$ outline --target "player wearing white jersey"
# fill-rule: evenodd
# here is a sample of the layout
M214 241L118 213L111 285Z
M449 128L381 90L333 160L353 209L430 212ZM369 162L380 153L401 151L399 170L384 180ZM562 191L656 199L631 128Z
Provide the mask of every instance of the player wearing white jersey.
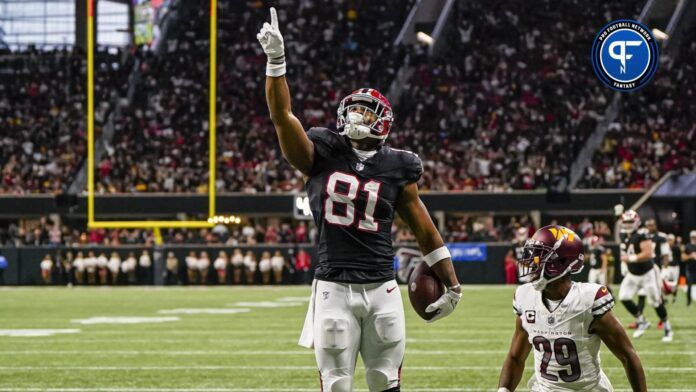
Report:
M513 310L518 317L510 349L502 369L499 382L499 392L509 392L515 390L523 375L525 363L530 351L534 348L535 372L527 384L531 392L580 391L609 392L614 390L600 366L599 350L602 341L623 364L633 391L647 391L646 382L642 366L629 338L611 310L614 305L613 297L606 287L597 284L572 282L569 275L578 273L582 270L584 257L581 238L572 231L562 226L547 226L540 229L525 245L524 256L520 261L520 278L525 284L517 288L513 301Z

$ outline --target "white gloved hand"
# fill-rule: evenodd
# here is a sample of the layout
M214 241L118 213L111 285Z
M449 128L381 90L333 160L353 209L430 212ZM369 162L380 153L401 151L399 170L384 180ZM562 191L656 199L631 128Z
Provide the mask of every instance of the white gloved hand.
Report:
M436 315L426 322L431 323L447 316L453 312L456 307L462 296L462 293L457 293L449 289L438 300L431 304L425 309L426 313L431 313L435 311Z
M275 7L270 7L271 23L265 23L257 35L257 38L261 45L264 52L268 58L266 73L267 76L276 77L283 76L286 72L286 68L283 37L279 31L277 13Z

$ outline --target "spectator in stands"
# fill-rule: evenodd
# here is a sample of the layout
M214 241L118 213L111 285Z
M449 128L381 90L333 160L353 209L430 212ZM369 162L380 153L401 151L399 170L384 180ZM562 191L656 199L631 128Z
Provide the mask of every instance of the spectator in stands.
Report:
M246 284L253 284L255 279L254 278L257 268L257 260L255 254L250 250L246 252L243 260L246 273Z
M174 285L179 284L179 262L177 258L174 253L170 251L167 255L165 266L165 285Z
M44 284L48 285L52 284L53 280L52 281L53 264L54 264L50 254L46 254L42 260L40 264L41 274L42 280Z
M239 248L235 248L232 255L230 262L232 266L233 272L233 282L236 284L241 284L241 279L242 271L244 267L244 256Z
M218 284L224 285L226 282L228 263L228 258L226 252L221 250L218 255L218 256L214 262L214 268L216 271Z

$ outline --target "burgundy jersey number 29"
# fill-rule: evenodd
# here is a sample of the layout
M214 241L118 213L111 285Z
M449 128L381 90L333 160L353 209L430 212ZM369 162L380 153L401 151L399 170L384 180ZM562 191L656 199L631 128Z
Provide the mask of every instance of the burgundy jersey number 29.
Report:
M379 230L379 223L374 218L374 214L379 194L381 183L373 180L361 184L358 178L353 175L341 172L334 172L329 178L327 182L326 189L327 197L324 204L324 212L325 218L329 223L342 226L351 226L355 221L355 206L354 202L358 195L358 191L361 190L367 194L367 200L364 213L364 218L358 221L357 228L361 230L370 231L374 232ZM335 211L335 206L338 204L345 205L345 212L341 214ZM341 192L337 189L338 183L346 184L347 191Z
M536 350L543 351L542 362L540 366L540 373L543 378L552 381L557 382L559 377L565 382L573 382L579 379L581 374L580 365L575 342L567 338L559 338L554 341L553 350L549 340L541 336L536 336L533 340L533 345ZM548 366L552 356L554 355L557 363L562 366L570 366L570 371L561 369L558 373L558 377L547 372Z

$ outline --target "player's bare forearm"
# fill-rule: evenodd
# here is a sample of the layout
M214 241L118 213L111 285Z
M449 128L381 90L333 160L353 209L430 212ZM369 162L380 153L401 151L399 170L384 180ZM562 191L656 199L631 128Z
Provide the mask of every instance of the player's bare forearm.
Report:
M628 379L634 392L647 392L647 385L645 375L641 362L631 341L626 334L625 331L611 311L609 311L595 320L591 327L594 331L623 365Z
M302 125L295 115L291 112L291 103L289 90L285 76L276 77L266 76L266 97L271 117L277 133L282 153L291 165L303 173L308 174L313 166L314 152L314 148L313 144L306 134Z
M402 219L408 224L412 231L423 255L427 255L431 252L444 246L444 242L440 234L434 224L425 206L422 202L418 194L417 184L413 183L405 186L398 201L397 210ZM447 287L452 287L458 285L458 281L450 258L445 258L430 267L433 271ZM460 292L459 288L454 291Z
M527 339L527 333L522 327L520 319L517 317L515 332L512 339L510 350L504 362L501 372L498 385L499 388L506 388L513 392L518 385L523 375L526 360L531 350L531 346Z

